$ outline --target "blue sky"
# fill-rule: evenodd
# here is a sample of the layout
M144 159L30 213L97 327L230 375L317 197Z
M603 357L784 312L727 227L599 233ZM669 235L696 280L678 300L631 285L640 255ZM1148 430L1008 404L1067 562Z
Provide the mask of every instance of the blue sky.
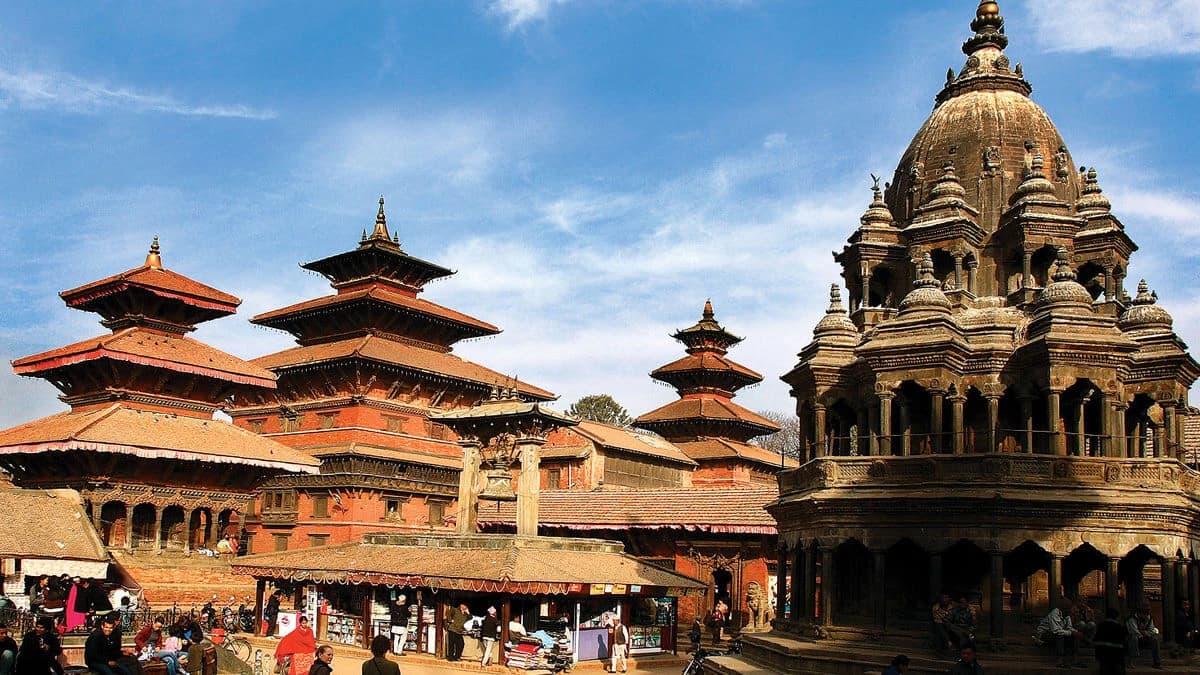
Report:
M94 316L64 308L57 292L140 264L152 235L160 234L166 266L244 298L239 315L204 326L196 336L247 359L287 347L290 337L246 322L256 313L329 292L323 280L296 265L352 247L372 221L378 194L388 197L389 221L410 253L456 268L459 275L431 286L424 296L500 325L504 334L460 346L463 356L560 393L563 406L587 393L610 392L636 415L674 397L645 374L682 353L668 333L695 321L706 297L729 329L748 338L732 355L768 379L738 399L753 409L787 410L793 405L778 377L793 365L838 278L832 259L869 201L869 173L890 176L903 150L928 113L948 67L959 68L975 0L904 3L742 0L483 0L390 3L51 3L11 0L0 5L0 353L5 361L103 333ZM1010 48L1080 164L1095 165L1116 212L1140 246L1129 275L1149 279L1185 340L1200 347L1200 139L1194 123L1200 103L1200 15L1188 0L1004 0ZM62 409L51 385L3 371L0 375L0 425L23 421Z

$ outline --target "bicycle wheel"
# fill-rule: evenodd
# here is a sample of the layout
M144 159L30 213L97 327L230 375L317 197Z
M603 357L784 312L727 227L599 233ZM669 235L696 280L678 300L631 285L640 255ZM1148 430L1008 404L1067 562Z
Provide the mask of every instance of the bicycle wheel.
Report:
M249 642L243 638L238 637L230 638L227 637L228 649L235 657L244 662L248 662L252 653L252 648Z

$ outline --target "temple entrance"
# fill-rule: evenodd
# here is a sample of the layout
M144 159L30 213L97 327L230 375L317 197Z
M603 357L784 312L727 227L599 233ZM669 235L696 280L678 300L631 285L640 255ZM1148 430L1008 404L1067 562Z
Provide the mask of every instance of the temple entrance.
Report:
M1122 558L1118 565L1118 578L1125 592L1125 610L1132 610L1144 603L1153 604L1161 599L1160 587L1159 583L1161 576L1158 565L1147 567L1147 563L1161 560L1159 556L1144 545L1139 545Z
M192 512L188 528L188 544L191 549L209 548L213 527L211 510L207 508L199 508Z
M833 575L832 618L834 623L840 625L870 625L873 618L873 601L872 584L874 563L870 551L859 541L851 539L838 546L833 553Z
M161 533L162 549L169 551L183 551L186 545L185 524L185 516L182 507L174 505L165 508L162 513Z
M156 507L151 504L139 504L133 510L131 519L132 537L131 548L153 548L156 541Z
M1009 596L1005 609L1010 630L1016 630L1024 623L1035 621L1049 611L1051 591L1049 581L1049 572L1052 561L1052 555L1032 541L1026 541L1004 557L1004 574L1009 586Z
M931 590L929 586L929 558L925 551L909 539L902 539L886 551L885 560L886 616L889 629L893 627L909 630L924 630L928 628Z
M963 540L955 544L945 551L942 558L942 592L949 593L953 599L965 595L974 606L979 607L984 598L985 581L989 573L990 560L987 554L973 543Z
M729 570L721 568L713 571L712 576L712 581L714 592L714 607L717 602L723 602L732 609L733 605L731 601L730 589L733 576Z
M102 506L100 515L101 527L100 535L105 545L109 547L122 548L126 546L126 533L128 528L127 517L127 506L122 502L107 502Z
M1062 577L1064 593L1067 597L1086 600L1093 608L1106 607L1106 594L1105 575L1107 564L1107 557L1089 544L1085 543L1064 557L1062 565Z

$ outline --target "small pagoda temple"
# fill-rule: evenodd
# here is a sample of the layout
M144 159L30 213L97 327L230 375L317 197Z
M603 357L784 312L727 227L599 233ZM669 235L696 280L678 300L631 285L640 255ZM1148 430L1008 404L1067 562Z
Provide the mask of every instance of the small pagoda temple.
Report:
M930 115L901 158L890 185L878 188L843 250L835 254L850 298L845 307L838 287L795 368L786 374L803 428L804 465L779 474L780 499L768 508L779 524L781 576L790 576L791 595L779 596L779 627L797 634L768 643L748 640L746 656L788 670L795 659L828 662L824 672L860 672L886 664L907 631L929 631L931 603L943 593L966 599L978 617L977 639L994 650L987 668L1007 672L1043 672L999 661L1005 649L1030 650L1030 622L1067 599L1089 603L1098 616L1148 606L1169 645L1183 600L1200 607L1200 551L1197 546L1200 473L1185 464L1184 426L1188 393L1200 371L1145 281L1131 299L1123 286L1135 245L1099 186L1095 169L1076 166L1051 118L1030 96L1033 87L1005 52L1009 39L997 2L983 0L974 13L961 70L950 72ZM929 673L939 664L914 657L913 669Z
M161 553L214 547L219 536L239 533L239 520L257 483L278 474L297 474L316 471L316 459L212 417L232 401L275 389L274 374L187 336L198 323L233 314L241 300L165 268L156 236L143 266L61 293L66 306L99 314L112 333L12 362L16 374L46 379L57 387L70 410L0 432L0 463L18 487L46 489L68 488L80 491L103 542L111 549Z
M715 319L711 301L706 301L700 321L692 326L678 331L672 336L685 345L687 356L651 371L651 377L676 388L680 399L642 415L635 420L635 426L657 433L671 442L699 465L692 477L694 486L744 485L775 482L775 474L783 465L781 456L749 443L750 438L773 433L781 428L773 422L732 402L738 390L762 381L761 375L727 358L727 350L744 340L724 329Z
M252 323L292 333L299 346L256 359L253 363L278 375L279 389L242 402L230 413L238 425L304 451L322 462L319 475L284 476L264 483L258 511L253 515L251 529L254 552L359 540L365 532L449 530L456 520L456 503L462 455L454 433L431 414L467 408L484 401L498 384L509 388L525 401L548 401L556 397L551 392L508 377L452 354L458 341L499 334L498 327L419 297L429 282L451 276L453 271L409 254L389 229L382 196L372 231L365 231L355 249L302 265L328 279L336 293L255 316Z

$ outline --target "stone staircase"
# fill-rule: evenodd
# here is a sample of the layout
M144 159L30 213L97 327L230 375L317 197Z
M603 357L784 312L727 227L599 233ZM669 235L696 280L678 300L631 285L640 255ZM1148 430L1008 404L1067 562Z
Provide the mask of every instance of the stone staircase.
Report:
M859 675L881 672L896 654L906 654L911 660L909 673L944 674L957 658L957 654L938 657L928 645L928 637L919 633L890 633L885 636L863 636L856 640L842 632L830 639L814 640L787 633L773 632L743 636L742 656L717 657L705 660L705 671L718 675L778 675L782 674ZM1029 638L1013 640L1000 651L992 651L985 642L980 644L979 660L989 673L1020 675L1061 675L1068 672L1095 672L1096 666L1091 648L1081 649L1077 658L1087 668L1064 669L1056 667L1052 647L1035 647ZM1200 673L1200 658L1185 656L1171 658L1164 652L1164 670L1151 670L1149 655L1143 655L1128 673L1156 673L1161 672Z

